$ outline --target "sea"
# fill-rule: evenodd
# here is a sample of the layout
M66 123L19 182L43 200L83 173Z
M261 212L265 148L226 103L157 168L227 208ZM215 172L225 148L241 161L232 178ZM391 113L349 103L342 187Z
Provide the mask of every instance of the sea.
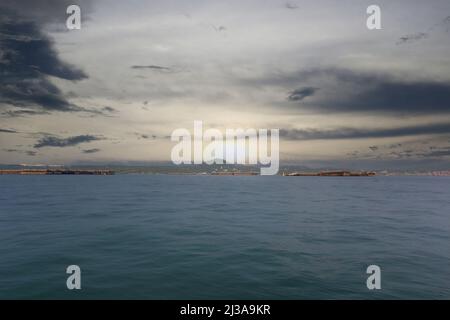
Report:
M119 174L111 176L76 176L70 175L38 176L0 175L0 299L450 299L450 178L425 176L327 177L237 176L132 174ZM67 280L71 275L66 270L71 264L80 267L80 289L68 290ZM369 289L367 268L372 265L379 266L380 289Z

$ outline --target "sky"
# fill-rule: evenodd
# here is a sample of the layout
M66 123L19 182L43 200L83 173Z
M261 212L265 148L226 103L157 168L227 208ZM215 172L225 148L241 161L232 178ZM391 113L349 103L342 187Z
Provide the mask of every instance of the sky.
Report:
M61 164L100 162L169 161L173 144L169 137L176 128L193 129L193 120L202 120L205 128L253 128L280 129L280 156L282 163L310 163L316 161L343 163L437 164L448 169L450 161L450 2L446 0L420 1L413 0L383 1L376 0L262 1L196 1L40 0L1 0L0 8L0 163ZM80 5L82 21L81 30L68 30L66 9L69 4ZM366 8L373 3L381 8L381 30L368 30Z

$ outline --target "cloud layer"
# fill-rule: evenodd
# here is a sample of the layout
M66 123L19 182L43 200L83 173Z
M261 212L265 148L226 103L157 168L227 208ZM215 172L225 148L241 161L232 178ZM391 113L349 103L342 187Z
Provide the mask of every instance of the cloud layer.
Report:
M80 80L87 77L83 72L61 61L58 57L50 39L43 34L34 22L18 22L0 17L0 28L3 32L0 36L1 54L0 71L3 75L1 79L0 103L4 103L19 107L25 107L36 106L44 110L69 111L76 111L80 109L68 102L59 88L50 82L48 75L68 80Z
M53 147L57 147L61 148L65 147L69 147L84 143L88 143L94 141L102 140L102 138L97 136L89 135L77 135L79 136L74 136L66 138L61 138L53 136L46 136L38 140L38 141L34 146L34 148Z
M450 134L450 123L439 123L437 124L420 125L414 126L391 128L375 129L367 128L361 129L348 127L328 130L324 129L284 129L280 130L280 137L290 140L325 140L348 139L377 138L398 137L434 134Z
M313 84L320 88L320 93L313 95L318 90L313 87L304 87L295 90L287 96L287 100L294 103L300 102L299 106L319 112L349 112L382 113L437 114L450 112L450 83L430 80L403 79L386 73L368 72L360 72L348 69L332 68L320 68L297 72L287 77L285 81ZM307 103L301 103L305 98L314 95L313 99L308 99Z
M22 108L32 108L38 110L8 110L2 114L9 116L40 114L51 111L80 111L84 109L69 102L61 90L51 82L50 77L73 81L77 81L88 78L86 74L81 70L61 60L50 37L43 32L43 26L56 17L62 17L65 11L47 20L42 20L50 13L45 11L45 5L49 6L49 12L55 8L50 8L52 4L62 9L63 2L49 1L42 3L42 7L33 14L29 9L35 7L30 0L19 3L6 1L0 9L0 72L2 76L0 80L0 108L5 110L5 106L12 106Z

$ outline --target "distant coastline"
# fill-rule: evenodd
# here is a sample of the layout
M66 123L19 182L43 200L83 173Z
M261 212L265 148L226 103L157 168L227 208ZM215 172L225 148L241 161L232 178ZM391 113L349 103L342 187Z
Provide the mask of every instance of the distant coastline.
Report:
M287 173L283 173L283 176L313 176L342 177L353 176L364 177L375 176L377 172L371 171L356 171L336 170L332 170L334 171L330 171L308 172L299 172Z
M0 170L0 175L58 175L113 175L114 171L106 169L100 170L91 170L69 169L14 169L10 170Z
M232 165L226 166L208 166L204 165L194 166L166 166L162 165L154 166L104 166L100 167L90 166L61 166L49 165L35 166L13 165L0 165L0 175L99 175L130 174L156 174L179 175L199 175L222 176L260 176L259 171L257 167ZM384 170L380 171L370 170L343 170L339 169L311 170L299 169L295 167L289 168L281 168L278 174L279 176L296 177L362 177L385 176L450 176L450 170L422 171L390 171Z

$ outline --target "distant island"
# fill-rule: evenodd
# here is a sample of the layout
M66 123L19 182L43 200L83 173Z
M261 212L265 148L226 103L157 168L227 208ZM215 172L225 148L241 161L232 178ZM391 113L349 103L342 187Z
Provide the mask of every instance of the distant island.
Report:
M331 171L309 172L299 172L287 173L283 173L283 176L375 176L376 174L375 172L371 171L350 171L340 170L336 170L335 171Z

